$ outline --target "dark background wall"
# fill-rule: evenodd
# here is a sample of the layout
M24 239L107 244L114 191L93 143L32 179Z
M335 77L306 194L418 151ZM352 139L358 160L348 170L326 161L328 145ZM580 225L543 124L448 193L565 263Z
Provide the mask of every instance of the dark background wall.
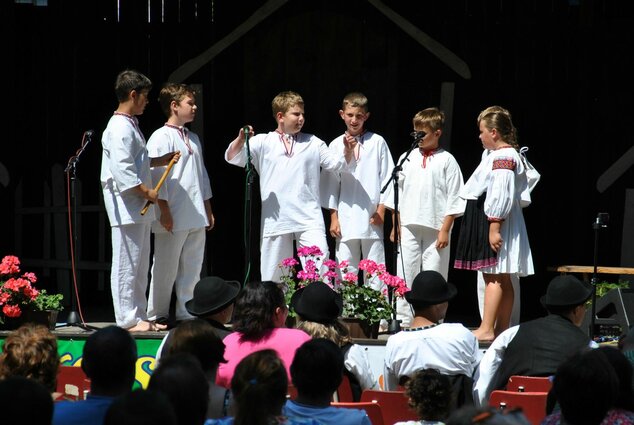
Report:
M606 192L597 192L596 179L632 146L630 131L632 109L631 53L634 46L634 11L631 2L588 0L516 1L512 0L386 1L382 2L461 58L470 67L471 79L459 76L366 1L290 0L184 81L203 85L202 120L205 158L212 181L217 228L208 236L206 273L239 280L244 276L244 171L223 162L223 151L242 125L249 123L262 132L275 127L270 110L270 99L281 90L299 91L306 103L307 122L304 129L328 141L342 132L343 126L337 114L344 93L360 89L370 98L372 116L367 126L387 138L395 160L410 145L411 117L422 108L439 105L441 83L455 83L450 148L467 179L478 163L481 150L475 119L483 108L497 103L511 110L521 143L530 147L529 158L543 176L525 213L537 274L522 280L522 318L526 319L543 314L538 300L554 273L547 268L562 264L592 264L594 236L592 224L598 212L610 213L610 226L600 236L600 264L620 266L625 190L632 187L634 172L630 167ZM266 1L77 1L49 0L46 6L3 2L1 6L4 132L0 161L11 173L9 187L0 186L2 230L0 255L15 254L24 259L24 267L41 275L40 285L54 291L69 287L70 282L36 260L44 258L43 233L48 231L36 213L16 221L13 205L19 182L23 185L25 206L42 206L44 194L43 182L51 182L50 166L64 165L79 147L84 130L95 129L95 140L86 148L76 169L84 205L100 204L99 170L101 157L100 136L116 104L112 86L117 73L128 66L144 72L156 83L151 98L174 70L219 41L250 17ZM83 271L79 277L87 321L112 315L108 285L97 284L97 271ZM452 318L477 325L474 274L450 270L450 278L461 290L449 313ZM109 260L109 232L101 243L96 237L102 224L88 214L82 221L81 257L95 260L100 248ZM140 119L146 137L165 121L155 101ZM257 238L259 215L256 201L253 232ZM68 231L54 233L51 246Z

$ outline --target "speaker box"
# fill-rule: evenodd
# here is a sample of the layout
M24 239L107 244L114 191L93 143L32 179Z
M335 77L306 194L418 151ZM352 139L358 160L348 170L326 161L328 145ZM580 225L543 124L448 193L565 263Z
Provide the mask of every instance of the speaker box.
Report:
M634 289L630 288L625 289L621 288L616 288L609 291L602 297L597 299L595 311L595 336L619 336L627 332L634 323ZM592 309L588 308L582 325L582 329L589 333L592 314Z

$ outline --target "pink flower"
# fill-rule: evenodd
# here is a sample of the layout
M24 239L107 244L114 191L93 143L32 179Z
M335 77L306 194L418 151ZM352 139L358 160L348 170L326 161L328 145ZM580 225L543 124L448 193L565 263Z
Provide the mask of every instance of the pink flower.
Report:
M298 264L298 262L295 258L291 257L287 258L282 261L282 266L285 267L293 267Z
M348 267L349 266L349 262L348 260L344 260L339 263L339 268L343 269Z
M318 246L312 246L308 247L306 246L302 246L297 249L297 253L299 257L306 257L311 256L318 257L323 255L323 253Z
M332 270L337 268L338 266L337 262L333 260L329 259L323 262L324 266Z
M359 269L365 271L368 276L373 274L377 272L378 267L376 263L372 260L366 259L364 259L359 262Z
M350 272L349 272L344 275L343 280L349 282L356 282L358 281L358 277L356 273Z
M0 264L0 274L6 275L18 273L20 272L19 264L20 266L20 260L15 256L5 256Z
M21 310L19 306L7 304L3 306L2 310L4 314L8 317L14 317L12 318L19 317L21 314Z

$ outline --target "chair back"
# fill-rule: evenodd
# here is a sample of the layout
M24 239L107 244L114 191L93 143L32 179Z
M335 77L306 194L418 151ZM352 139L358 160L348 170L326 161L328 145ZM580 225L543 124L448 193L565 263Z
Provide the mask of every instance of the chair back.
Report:
M388 425L388 423L384 422L381 405L377 403L373 402L332 402L331 406L335 407L365 410L366 413L372 425Z
M354 398L351 384L348 376L344 373L341 383L338 388L335 394L334 393L333 401L338 402L355 402Z
M491 393L489 400L489 406L496 408L504 408L508 409L515 408L521 408L524 414L530 423L534 425L539 425L546 416L546 412L547 392L522 392L512 391L496 390Z
M85 394L90 391L90 381L81 367L75 366L67 366L61 365L58 370L56 391L62 394L61 399L70 400L81 400L85 399Z
M375 402L382 406L383 422L390 425L400 421L419 420L417 413L409 407L408 399L404 391L390 391L368 390L364 390L361 396L361 402Z
M552 381L547 377L539 377L516 375L512 375L509 379L506 386L506 391L520 391L520 387L525 392L549 392L552 387Z

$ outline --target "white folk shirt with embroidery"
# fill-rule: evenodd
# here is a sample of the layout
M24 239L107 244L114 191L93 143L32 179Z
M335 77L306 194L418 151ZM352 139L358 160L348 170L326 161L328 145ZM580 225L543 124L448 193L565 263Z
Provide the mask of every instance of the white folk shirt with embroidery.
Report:
M420 225L439 230L442 226L445 216L450 215L458 216L463 215L466 203L458 195L464 183L463 177L459 165L452 155L440 147L433 155L426 158L426 167L422 168L423 156L418 149L413 150L399 173L399 208L401 225ZM386 192L386 207L394 209L393 183ZM403 159L404 153L399 159L398 164Z
M311 134L298 133L292 151L292 157L287 154L279 133L274 131L264 134L258 134L248 140L253 165L259 175L262 206L262 237L269 237L314 229L325 231L320 201L320 168L333 171L343 171L354 168L354 161L348 166L343 155L337 156L326 145L322 140ZM224 158L228 163L242 167L246 166L247 156L246 145L232 160L228 159L228 147Z
M145 205L146 200L131 189L142 184L149 188L153 188L150 167L150 162L144 137L138 128L134 123L136 119L122 115L112 115L102 136L102 160L100 178L103 191L105 206L111 226L117 226L138 223L147 223L153 221L155 217L153 209L149 209L145 215L139 214Z
M198 135L186 129L186 135L177 128L164 126L155 131L148 141L147 148L151 157L158 157L171 152L180 151L181 157L178 162L174 164L159 192L159 198L168 202L173 221L173 231L180 231L205 227L209 224L205 208L204 201L212 198L212 192L209 177L203 161L202 146ZM157 219L152 226L154 232L167 232L158 220L161 214L157 204L155 208ZM158 182L167 167L154 167L152 171L153 181ZM189 148L186 144L182 135L189 138Z
M482 356L477 340L471 331L459 323L445 323L421 330L403 331L389 337L385 349L384 375L386 390L396 390L400 377L407 376L412 377L415 372L423 368L433 368L446 375L454 375L463 374L471 378Z
M392 155L384 138L377 134L367 131L363 136L363 143L358 145L359 149L358 159L353 173L337 173L322 171L321 183L322 208L338 210L338 217L341 225L342 241L354 239L379 239L383 237L382 226L372 226L369 222L378 205L384 203L385 194L379 193L385 182L390 177L394 166ZM344 151L343 135L331 141L329 148L339 155Z

